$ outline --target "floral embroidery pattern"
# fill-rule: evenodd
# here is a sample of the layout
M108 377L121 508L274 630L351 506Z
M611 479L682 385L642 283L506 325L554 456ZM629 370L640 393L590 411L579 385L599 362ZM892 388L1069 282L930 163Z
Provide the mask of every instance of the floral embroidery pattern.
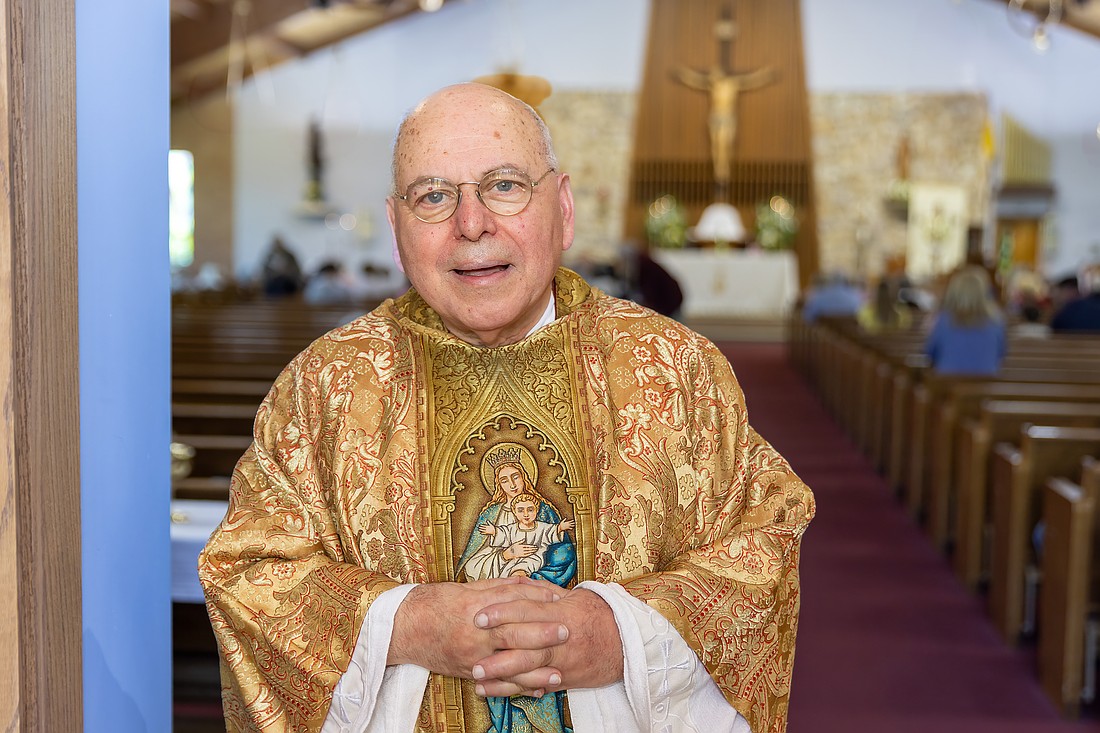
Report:
M662 615L693 648L725 695L757 731L782 731L785 725L797 621L799 540L814 512L813 497L780 456L748 426L743 397L726 359L712 344L668 319L590 290L578 277L562 269L555 283L558 311L552 334L507 347L476 350L457 343L414 291L321 338L286 368L258 412L254 442L235 468L228 515L201 556L200 575L225 663L224 704L228 730L317 730L326 715L333 687L347 665L362 621L375 597L400 583L434 581L447 562L440 540L450 506L432 497L451 485L456 459L472 432L462 427L473 405L484 412L499 392L502 405L546 428L548 439L583 446L583 453L563 455L573 485L571 499L591 513L577 527L578 579L616 582ZM433 675L418 730L439 730L452 685ZM431 378L448 384L435 398L424 369L430 364ZM489 389L486 375L512 380L504 390Z

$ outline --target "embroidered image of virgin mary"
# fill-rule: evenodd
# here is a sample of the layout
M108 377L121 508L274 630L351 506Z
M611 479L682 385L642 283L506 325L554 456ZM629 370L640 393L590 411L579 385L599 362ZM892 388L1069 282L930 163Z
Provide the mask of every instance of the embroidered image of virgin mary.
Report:
M575 546L566 531L572 529L572 521L563 521L558 511L536 488L537 470L533 459L525 455L526 449L515 444L506 444L486 452L481 473L491 497L480 514L456 569L456 578L464 575L468 580L507 577L514 568L527 566L524 574L536 579L543 579L564 587L575 577L577 563ZM516 499L536 500L534 528L529 520L520 524L514 506ZM513 562L526 558L526 563Z
M543 579L564 587L575 577L577 566L576 549L568 533L574 526L571 520L563 520L559 512L537 489L537 471L534 460L526 452L526 448L513 443L495 447L484 454L481 475L491 498L481 511L456 569L456 576L474 580L521 574L537 579ZM556 692L537 699L521 696L506 698L490 697L486 699L492 723L489 733L518 733L522 731L537 731L541 733L569 733L564 721L564 693Z

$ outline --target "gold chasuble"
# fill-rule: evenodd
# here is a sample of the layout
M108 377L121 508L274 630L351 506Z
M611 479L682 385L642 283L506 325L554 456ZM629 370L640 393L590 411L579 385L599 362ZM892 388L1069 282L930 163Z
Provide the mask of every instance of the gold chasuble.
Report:
M591 289L577 274L561 269L555 282L557 320L516 344L494 348L475 347L447 334L440 319L413 290L321 338L287 366L258 411L254 442L234 471L228 514L200 558L200 574L222 656L223 695L228 730L319 730L373 599L399 584L527 575L570 588L585 580L617 583L668 618L705 665L727 698L758 733L785 729L799 599L797 570L799 540L814 511L812 495L787 464L747 423L743 396L726 359L710 342L673 321ZM564 732L569 726L567 694L530 698L478 698L469 682L432 674L424 697L418 731ZM521 558L503 551L518 541L529 548Z

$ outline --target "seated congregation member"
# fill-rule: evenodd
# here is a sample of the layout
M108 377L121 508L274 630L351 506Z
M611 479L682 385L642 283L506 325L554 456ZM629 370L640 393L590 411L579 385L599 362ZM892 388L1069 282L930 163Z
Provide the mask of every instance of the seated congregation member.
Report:
M822 317L855 317L863 305L864 297L861 289L849 281L847 277L839 272L815 277L815 281L805 296L801 312L804 323L811 323Z
M1065 304L1081 297L1081 291L1079 287L1077 272L1060 278L1059 278L1052 283L1049 291L1050 309L1052 313L1056 313L1060 311Z
M627 289L625 297L656 312L676 319L680 318L684 292L676 278L651 256L647 244L634 241L624 245L621 249L624 273Z
M1078 277L1078 285L1081 295L1064 304L1054 315L1051 322L1052 331L1064 333L1077 332L1081 333L1100 332L1100 262L1083 269Z
M296 294L301 290L303 281L303 273L297 257L280 236L276 235L273 239L262 266L261 279L263 293L267 296L277 298Z
M559 262L573 240L574 206L569 175L559 170L547 128L531 107L492 87L464 83L432 94L405 117L395 141L388 215L410 291L316 341L285 369L258 410L253 443L233 472L229 510L200 557L200 574L222 657L224 707L229 730L480 731L783 731L786 722L799 602L798 560L801 537L815 510L812 495L784 459L748 425L744 398L727 360L713 344L667 317L596 291ZM532 518L557 529L501 558L537 552L528 577L504 577L507 565L469 577L469 558L493 535Z
M312 305L335 305L348 304L354 301L357 295L355 284L348 275L342 263L334 260L330 260L323 263L307 283L303 292L303 300Z
M1024 297L1018 306L1019 320L1009 328L1009 335L1013 338L1043 339L1049 337L1052 331L1049 325L1044 322L1042 305L1037 301Z
M912 316L909 308L900 301L898 293L899 289L898 283L890 278L884 276L876 285L874 298L862 307L857 314L857 321L863 330L869 333L876 333L884 330L903 329L909 328L912 324Z
M925 345L925 351L935 372L946 374L992 375L997 373L1006 351L1006 332L1004 320L992 294L991 282L988 273L980 266L968 266L954 274L949 282Z

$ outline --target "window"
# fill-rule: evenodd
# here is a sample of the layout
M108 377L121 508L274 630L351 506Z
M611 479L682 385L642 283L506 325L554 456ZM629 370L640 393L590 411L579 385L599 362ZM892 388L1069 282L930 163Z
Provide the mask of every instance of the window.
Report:
M170 262L173 270L190 266L194 258L194 166L192 152L184 150L170 150L168 165L169 193L169 234Z

